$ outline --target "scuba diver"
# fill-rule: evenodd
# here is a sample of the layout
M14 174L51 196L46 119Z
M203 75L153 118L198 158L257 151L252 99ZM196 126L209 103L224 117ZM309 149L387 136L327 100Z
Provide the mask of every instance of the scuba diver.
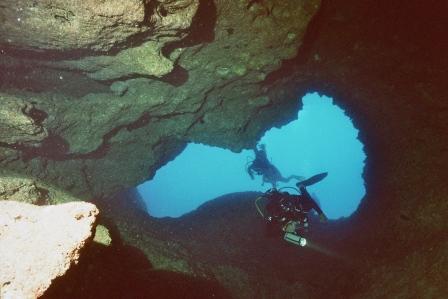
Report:
M310 195L306 189L306 187L314 184L320 181L326 177L328 173L324 172L316 175L306 180L296 183L301 193L297 195L282 191L274 188L269 190L261 196L256 199L255 203L257 210L263 218L267 221L268 228L271 232L273 228L275 231L284 232L283 238L287 241L296 245L305 246L307 243L306 235L309 229L309 220L308 215L311 210L315 210L319 216L321 222L327 222L327 217L316 202ZM264 198L266 202L263 212L259 202ZM297 190L298 189L291 187L285 187Z
M262 177L262 184L266 183L270 183L275 190L278 182L288 182L292 179L301 180L304 178L296 175L292 175L286 178L282 176L279 170L268 160L266 152L266 147L263 143L254 148L255 158L247 168L247 171L251 179L254 179L254 174L261 175Z

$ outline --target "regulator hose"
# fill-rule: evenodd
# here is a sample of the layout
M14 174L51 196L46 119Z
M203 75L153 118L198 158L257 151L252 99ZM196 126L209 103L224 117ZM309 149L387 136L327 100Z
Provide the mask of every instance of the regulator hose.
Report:
M255 201L255 205L258 212L264 219L265 217L265 216L261 210L259 206L259 202L263 197L264 199L264 196L260 196L256 198Z

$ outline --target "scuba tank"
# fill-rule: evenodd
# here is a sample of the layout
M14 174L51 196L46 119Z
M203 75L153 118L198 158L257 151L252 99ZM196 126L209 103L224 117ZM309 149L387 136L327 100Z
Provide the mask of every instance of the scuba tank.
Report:
M308 231L308 219L307 215L308 209L303 210L302 204L295 205L293 200L295 195L291 195L287 192L280 192L282 189L287 188L293 189L299 193L298 189L291 187L285 187L278 190L274 188L270 190L255 200L255 205L259 214L269 222L275 224L281 224L281 225L284 232L283 239L288 242L303 247L307 245L307 239L301 235ZM310 197L306 191L305 187L312 185L324 179L329 174L325 172L313 176L296 184L299 189L306 194L301 195ZM264 208L268 211L263 212L260 206L260 201L263 199L268 200L268 205ZM313 208L317 211L321 209L318 207ZM310 200L314 200L311 197Z

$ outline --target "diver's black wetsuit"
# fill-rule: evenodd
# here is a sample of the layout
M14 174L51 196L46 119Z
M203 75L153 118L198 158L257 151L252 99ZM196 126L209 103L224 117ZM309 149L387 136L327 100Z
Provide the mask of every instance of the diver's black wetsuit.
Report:
M287 181L291 178L283 178L279 170L268 160L265 148L261 147L260 149L254 148L255 158L247 169L247 171L252 180L254 177L254 173L262 176L263 183L267 182L273 184L271 185L275 188L277 181ZM296 177L295 175L290 177Z
M317 203L312 198L304 186L299 187L301 194L299 195L290 194L287 192L271 191L267 197L269 200L266 206L266 210L269 216L266 231L267 236L273 236L282 231L278 229L279 224L282 227L290 221L296 221L302 224L308 222L308 214L313 208L319 215L323 215L323 212ZM306 227L304 231L307 231Z
M272 192L268 199L270 199L266 207L269 214L276 218L282 218L284 217L289 220L293 220L297 214L302 213L307 213L311 210L314 209L319 215L324 213L321 209L309 194L305 187L301 186L300 189L301 195L292 195L286 192L281 193L277 191Z
M261 174L262 174L264 170L273 167L273 166L270 162L267 157L266 151L263 149L254 149L255 157L255 158L251 166L252 169L257 172Z
M306 186L310 186L324 179L329 173L323 172L301 181L295 184L299 188L300 194L296 195L285 192L281 192L275 188L269 190L255 200L255 205L259 213L266 221L266 228L265 232L268 237L272 237L280 233L284 234L284 239L291 243L302 246L306 246L306 239L302 240L309 231L308 213L314 209L319 215L320 222L325 223L329 220L319 206L306 190ZM264 207L264 213L260 205L262 198L267 202Z

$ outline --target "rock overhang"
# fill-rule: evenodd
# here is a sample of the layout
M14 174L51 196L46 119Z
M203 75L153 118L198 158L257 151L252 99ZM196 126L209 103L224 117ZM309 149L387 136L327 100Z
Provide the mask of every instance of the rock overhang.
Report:
M19 1L5 1L1 13L4 25L1 29L1 36L0 43L12 49L42 53L49 50L59 52L102 52L115 51L131 41L138 43L144 40L141 36L149 35L154 39L162 37L167 38L172 32L172 38L176 39L175 34L189 27L189 23L197 8L198 1L192 0L179 1L175 4L164 1L145 1L135 0L123 2L119 1L78 1L74 3L67 1L38 1L21 0ZM161 14L160 10L169 10L171 14Z
M140 183L181 149L187 141L201 142L230 148L237 151L249 146L266 127L266 115L271 120L281 118L281 111L277 109L271 114L267 108L277 105L260 85L268 74L280 66L282 60L294 56L306 31L306 26L319 7L320 1L308 1L298 5L288 2L283 3L242 1L229 2L183 1L176 4L170 2L138 1L120 5L114 14L110 8L114 3L85 3L79 7L73 17L93 40L97 40L100 53L94 56L83 54L77 58L63 55L64 46L73 47L68 53L84 50L85 46L60 42L59 48L36 44L27 35L25 26L22 44L11 44L3 52L0 63L6 68L8 77L14 77L16 69L25 69L25 80L44 82L34 92L32 82L27 87L31 92L14 91L14 80L4 83L23 102L22 106L31 105L48 116L40 124L46 135L31 147L22 142L3 142L22 159L16 159L13 168L27 168L30 162L40 169L51 167L61 168L85 179L76 181L80 194L92 196L105 194ZM131 5L136 13L131 19L141 19L138 5L146 5L145 20L154 27L139 35L141 43L127 43L125 48L107 54L101 39L96 35L103 24L100 19L84 17L84 14L100 14L104 10L112 15L108 20L117 24L113 29L123 33L135 34L125 28L130 22L120 20L127 17L118 11L128 9L122 6ZM85 91L82 97L71 96L63 86L77 86L80 71L91 81L97 81L104 86L111 84L112 92ZM11 9L21 12L20 8L26 7L27 14L38 13L53 14L55 7L40 3L38 9L30 9L28 1L11 3ZM129 174L125 184L121 184L110 167L123 169L133 164L134 174ZM64 189L71 188L51 170L40 177ZM43 50L59 51L62 55L26 54L36 50ZM85 177L96 178L94 174L106 173L98 184ZM38 28L43 32L52 28L52 19ZM85 18L98 23L83 27L82 22ZM19 72L15 81L23 83L23 73ZM10 33L20 36L20 26ZM177 85L178 73L186 77ZM124 157L131 152L138 153L138 157ZM42 43L53 38L38 38ZM140 70L136 63L150 69ZM38 69L42 69L43 75L39 77ZM48 83L47 90L39 90ZM133 159L141 162L125 163ZM94 11L92 6L102 6ZM63 0L59 5L68 5ZM94 46L88 51L97 51ZM6 19L13 24L17 21ZM22 117L19 112L14 117ZM63 34L57 31L50 34Z

